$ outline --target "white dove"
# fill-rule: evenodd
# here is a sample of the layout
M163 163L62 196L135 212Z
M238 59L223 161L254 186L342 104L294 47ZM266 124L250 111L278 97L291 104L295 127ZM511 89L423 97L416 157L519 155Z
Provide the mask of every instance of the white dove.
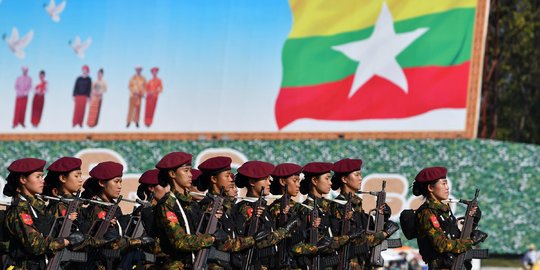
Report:
M64 1L59 5L57 6L55 2L55 0L50 0L49 5L44 8L51 17L54 22L59 22L60 20L60 16L59 18L60 13L64 10L66 3L66 1Z
M92 40L89 36L85 42L81 42L81 40L79 36L76 36L74 40L69 42L70 45L77 55L81 59L85 57L85 51L88 49L92 42Z
M7 35L4 32L3 36L3 40L4 39L11 50L15 55L17 57L21 59L25 58L25 55L24 48L28 46L33 37L33 30L30 30L24 37L20 38L19 37L19 33L16 27L13 27L11 35L8 39Z

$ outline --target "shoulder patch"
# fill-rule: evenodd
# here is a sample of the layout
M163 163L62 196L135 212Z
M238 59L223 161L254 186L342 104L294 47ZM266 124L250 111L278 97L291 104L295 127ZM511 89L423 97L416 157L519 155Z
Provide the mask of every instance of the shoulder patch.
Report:
M64 216L66 216L66 209L62 209L61 211L61 215Z
M33 221L31 216L30 215L25 213L21 213L21 217L24 224L29 225L33 225Z
M166 217L168 221L169 219L169 222L176 223L178 223L178 219L175 213L170 211L169 211L167 212L166 213Z
M104 211L100 211L97 215L99 219L104 219L107 213Z
M246 210L248 217L251 218L253 214L253 209L252 207L248 207Z
M434 215L433 214L430 218L431 222L435 228L440 228L440 225L436 216Z

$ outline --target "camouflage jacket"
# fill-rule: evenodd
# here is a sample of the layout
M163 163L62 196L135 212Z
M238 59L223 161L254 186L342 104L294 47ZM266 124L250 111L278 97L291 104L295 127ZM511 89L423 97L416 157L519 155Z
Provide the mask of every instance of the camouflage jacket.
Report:
M20 199L18 199L16 204L11 206L7 211L4 223L4 227L10 240L10 245L9 249L13 259L17 263L28 260L39 261L44 260L44 254L54 252L65 248L64 239L53 239L45 236L48 232L43 231L48 226L43 223L45 217L44 212L45 206L44 202L31 196L24 196L20 195Z
M189 220L191 234L187 234L186 223L177 204L177 198L173 193L169 192L162 198L158 201L153 210L154 214L155 229L160 241L162 251L166 254L170 256L170 263L175 265L180 264L184 265L192 263L192 252L206 247L210 247L213 243L213 237L209 235L195 235L192 224L195 220ZM189 200L189 196L185 196L178 199L179 203L185 206L181 200ZM195 202L191 201L193 203L187 207L192 207ZM188 210L184 208L186 215Z
M352 209L353 213L352 217L350 221L350 233L359 230L366 230L368 223L369 216L365 212L362 207L362 199L354 194L352 200ZM341 205L333 202L331 208L333 218L332 229L335 235L342 235L341 231L342 227L343 218L345 214L345 205ZM382 232L378 232L374 234L366 234L354 240L353 243L355 245L361 245L367 243L369 247L375 246L381 243L385 238L385 234ZM349 196L344 194L340 194L336 199L348 201Z
M459 240L459 231L457 228L457 222L451 211L449 206L429 197L420 208L416 212L416 217L418 236L417 240L422 257L427 263L444 258L447 253L462 253L472 248L472 240L468 239Z

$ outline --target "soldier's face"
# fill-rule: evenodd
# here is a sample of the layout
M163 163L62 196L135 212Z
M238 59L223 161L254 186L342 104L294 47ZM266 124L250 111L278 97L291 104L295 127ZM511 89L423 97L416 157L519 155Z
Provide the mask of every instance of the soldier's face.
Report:
M31 195L40 194L43 192L44 185L45 183L43 177L43 172L34 172L31 174L25 177L26 176L21 176L20 181L26 191Z
M264 188L262 196L263 195L269 195L270 193L270 184L271 186L270 176L269 176L265 178L258 179L252 182L251 186L252 186L253 191L252 193L257 196L261 195L259 194L262 188Z
M331 174L329 173L325 173L314 179L313 182L314 187L316 188L318 193L322 195L327 194L330 192L331 188Z
M300 179L299 175L292 175L285 179L285 181L282 181L280 178L280 184L282 184L284 186L286 183L288 191L287 189L287 191L290 196L294 196L293 197L298 195L300 187Z
M122 184L122 178L118 177L112 179L111 180L105 181L100 180L99 183L103 188L103 193L109 200L113 199L118 198L121 192Z
M219 191L222 188L222 186L227 194L229 190L234 188L235 186L234 181L232 177L232 173L230 169L225 171L221 172L214 177L212 177L212 183L214 183L217 187Z
M192 166L188 165L190 166L182 166L176 169L173 173L174 182L180 187L184 189L189 189L192 185L192 176L191 172Z
M354 191L360 190L362 181L362 176L360 170L349 173L344 179L343 178L345 184L352 190L356 190Z
M233 188L229 189L230 190L226 192L227 196L232 197L237 197L238 195L238 190L236 186L233 186Z
M444 178L439 180L434 184L428 186L428 189L433 197L438 200L444 200L448 199L449 195L449 191L448 182L446 178Z
M68 175L60 175L60 181L65 192L70 193L74 193L81 189L83 182L81 175L82 177L82 171L80 170L73 170L75 171L71 171Z

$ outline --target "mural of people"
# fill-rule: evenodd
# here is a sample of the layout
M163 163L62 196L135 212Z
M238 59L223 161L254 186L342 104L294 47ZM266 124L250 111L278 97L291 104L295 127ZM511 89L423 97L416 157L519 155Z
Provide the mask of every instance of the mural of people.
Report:
M14 113L13 124L13 129L20 125L25 128L25 118L28 96L29 92L32 86L32 79L28 75L28 69L25 65L22 68L22 75L17 78L15 83L16 97L15 109Z
M142 99L146 90L146 81L145 76L141 75L142 69L141 65L135 67L136 74L132 76L129 82L129 87L130 95L128 113L127 119L127 123L126 127L129 127L133 121L138 128L139 126L140 113L141 103Z
M35 91L32 104L32 111L31 122L33 126L37 128L38 127L41 120L44 104L44 97L47 90L47 82L45 78L46 74L44 70L39 71L39 77L40 81L35 87Z
M86 64L82 68L82 75L78 77L75 83L73 94L75 104L74 109L73 119L72 123L74 128L78 125L82 128L86 108L86 104L91 92L92 82L89 76L90 69Z
M91 95L90 99L89 112L87 120L87 125L90 127L94 127L97 125L99 118L103 94L107 91L107 82L103 78L104 73L103 69L100 69L97 74L97 79L92 85Z
M147 82L146 89L146 98L145 121L145 125L149 128L153 122L154 114L157 102L158 96L163 90L162 81L157 76L159 69L158 67L153 67L151 70L152 75L152 79Z

